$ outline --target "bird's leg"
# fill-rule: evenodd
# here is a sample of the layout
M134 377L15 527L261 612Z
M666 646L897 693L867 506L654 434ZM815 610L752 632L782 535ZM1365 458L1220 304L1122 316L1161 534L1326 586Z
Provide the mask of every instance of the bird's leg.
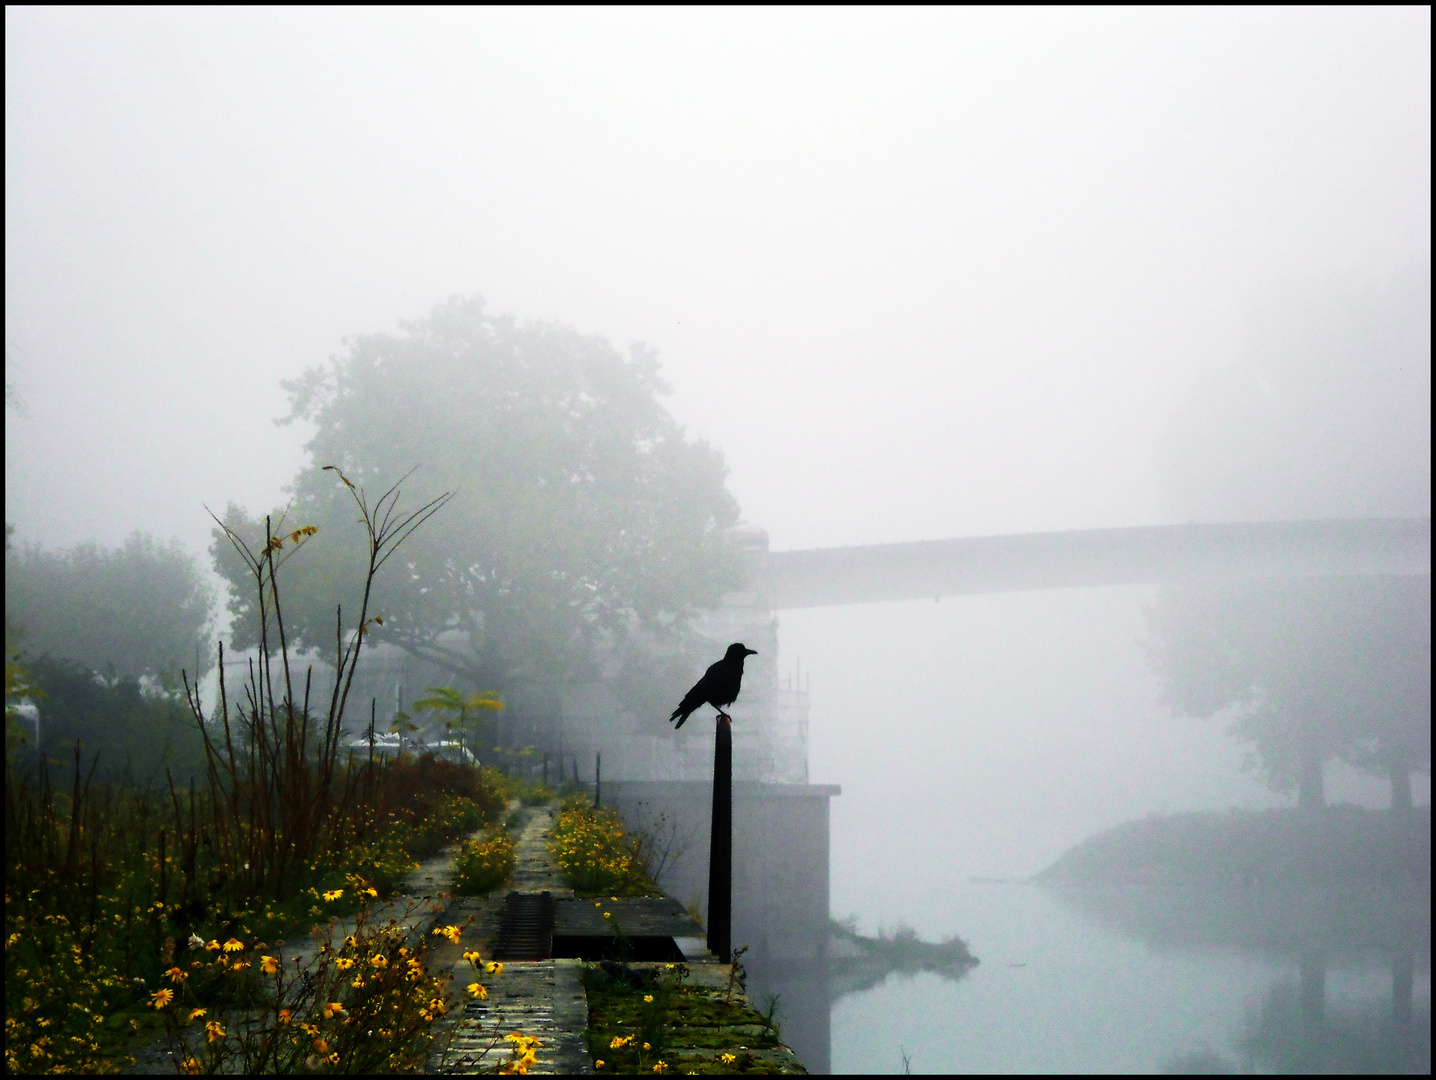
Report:
M720 723L727 725L731 725L731 716L720 709L718 711L717 718Z

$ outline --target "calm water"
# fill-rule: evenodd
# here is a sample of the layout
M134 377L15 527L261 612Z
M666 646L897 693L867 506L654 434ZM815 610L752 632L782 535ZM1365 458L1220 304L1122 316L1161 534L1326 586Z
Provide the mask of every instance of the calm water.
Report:
M1395 1071L1430 1072L1429 900L1421 899L1427 929L1412 961L1394 963L1391 953L1361 952L1280 955L1207 944L1160 945L1165 931L1108 918L1099 899L1079 906L1036 885L971 883L954 897L954 919L982 964L956 983L935 975L891 976L877 987L840 998L831 1005L831 1068L834 1073L900 1072L905 1051L913 1072L1188 1072ZM1410 984L1411 1014L1393 1009L1393 973L1399 986ZM794 1047L818 1033L792 1029Z

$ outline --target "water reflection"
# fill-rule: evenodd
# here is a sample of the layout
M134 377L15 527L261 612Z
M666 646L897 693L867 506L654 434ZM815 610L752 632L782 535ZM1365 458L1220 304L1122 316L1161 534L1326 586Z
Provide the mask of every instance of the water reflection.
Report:
M1244 887L1220 891L1203 884L1055 888L1056 895L1086 919L1147 943L1155 952L1236 947L1249 954L1265 954L1285 961L1289 972L1275 980L1258 1006L1248 1011L1234 1045L1234 1061L1207 1050L1174 1055L1163 1066L1167 1073L1257 1072L1272 1073L1430 1073L1430 1003L1414 1004L1414 983L1418 963L1429 979L1430 937L1429 884L1376 885L1350 881L1320 888ZM1385 971L1388 991L1380 999L1332 1002L1328 986L1330 972Z
M1297 980L1282 980L1271 989L1258 1012L1251 1016L1239 1044L1245 1071L1284 1073L1430 1073L1430 1002L1417 1013L1412 1000L1414 965L1409 954L1392 958L1392 993L1386 1009L1377 1002L1366 1008L1330 1008L1326 995L1327 961L1321 953L1311 953L1301 958Z
M899 1072L906 1051L916 1072L1206 1073L1239 1072L1430 1072L1429 889L1330 891L1326 896L1160 891L1148 888L1056 889L1034 885L968 885L950 892L942 923L960 929L982 963L957 982L929 974L893 977L843 998L822 990L832 1002L831 1055L809 1051L804 1061L840 1072Z
M850 925L832 924L825 956L818 960L780 963L760 953L748 964L750 1000L763 1009L776 997L781 1036L813 1074L831 1072L831 1021L834 1005L846 997L884 985L893 978L912 980L915 975L931 974L951 984L962 980L978 963L962 942L954 939L934 944L921 941L911 927L900 927L892 934L881 934L876 938L863 938Z

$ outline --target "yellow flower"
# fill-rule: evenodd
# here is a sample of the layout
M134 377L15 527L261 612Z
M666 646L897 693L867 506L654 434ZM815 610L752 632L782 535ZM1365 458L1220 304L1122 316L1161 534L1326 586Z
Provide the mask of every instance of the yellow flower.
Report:
M652 1071L656 1073L662 1073L666 1071L667 1067L665 1061L660 1060L654 1064Z
M362 892L372 898L377 898L378 894L375 888L370 887L363 890Z
M188 974L179 967L173 967L164 974L172 981L177 984L183 982L188 978Z
M265 974L273 974L279 969L279 962L275 956L264 955L261 959L260 963L261 971Z
M217 940L212 940L203 947L209 951L219 951L221 947Z
M225 942L223 946L223 951L227 953L241 951L244 949L244 945L234 937Z
M649 994L650 995L645 995L643 999L645 1003L652 1003L654 999L653 995Z
M357 989L362 989L365 984L365 982L361 976L357 976L350 985Z
M278 1015L278 1021L281 1026L286 1026L290 1023L292 1014L290 1009L280 1009Z
M174 992L167 988L162 988L154 993L149 1004L157 1010L165 1007L174 999Z
M193 1008L187 1017L187 1022L191 1022L208 1014L205 1008Z
M341 971L347 971L355 966L355 961L348 958L339 958L335 960L335 966Z
M481 958L480 953L476 950L464 952L462 958L472 964L477 965Z
M603 914L605 919L609 919L613 918L612 912L604 912Z
M732 1064L737 1058L731 1053L725 1053L720 1056L721 1062L725 1064Z
M601 1069L604 1067L605 1063L604 1059L595 1059L595 1068Z
M375 953L369 959L369 963L377 969L382 970L388 966L387 958L383 954Z
M313 1046L316 1053L323 1055L329 1053L329 1048L327 1042L321 1038L315 1040Z
M467 992L472 996L481 1000L486 1000L488 995L486 990L479 982L475 982L468 985Z
M334 1015L343 1014L345 1010L343 1004L338 1002L330 1002L323 1005L323 1014L325 1019L331 1019Z
M446 937L451 943L458 944L461 934L459 927L452 925L447 926L439 927L433 931L433 935Z
M634 1036L615 1036L610 1043L610 1049L616 1050L621 1049L632 1043Z
M323 895L323 899L327 902L336 900L341 898L343 894L343 889L336 889L334 890L326 891Z
M218 1021L211 1021L206 1024L207 1039L211 1043L219 1041L227 1035Z
M491 962L485 963L485 970L490 974L497 976L502 974L504 966L502 962Z
M201 1070L200 1063L193 1057L186 1057L183 1062L182 1066L185 1073L189 1075L198 1075Z

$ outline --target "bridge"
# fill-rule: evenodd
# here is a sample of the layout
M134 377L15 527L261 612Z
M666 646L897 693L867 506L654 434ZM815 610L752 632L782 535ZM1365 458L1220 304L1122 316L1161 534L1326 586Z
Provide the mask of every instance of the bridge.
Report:
M1027 590L1157 583L1219 577L1281 577L1430 574L1430 518L1422 519L1344 519L1169 525L1019 534L831 548L754 553L752 588L770 610Z

